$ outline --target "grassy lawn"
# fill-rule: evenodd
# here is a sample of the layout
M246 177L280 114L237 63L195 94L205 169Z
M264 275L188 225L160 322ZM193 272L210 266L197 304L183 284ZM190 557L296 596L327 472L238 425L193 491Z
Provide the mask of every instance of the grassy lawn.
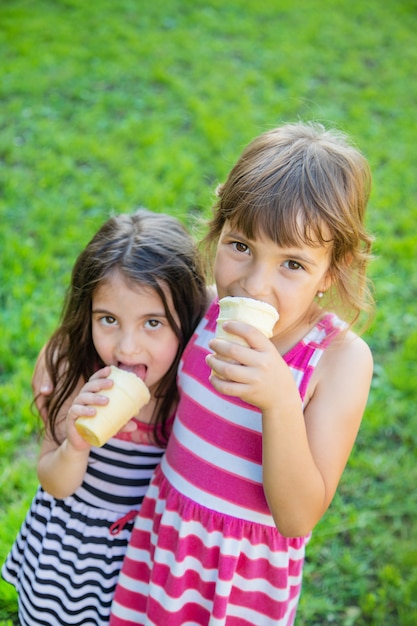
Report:
M148 3L131 0L9 0L0 4L0 247L2 259L0 270L0 562L4 559L35 491L38 421L31 407L30 379L36 355L56 325L73 260L97 228L113 212L129 211L140 205L174 214L191 226L196 217L208 215L216 184L223 180L244 145L260 132L285 121L313 119L334 124L351 134L371 162L375 182L367 221L376 238L372 272L379 311L366 337L375 355L375 378L359 438L333 504L316 529L309 547L297 626L415 626L417 622L417 418L416 414L417 346L417 228L417 6L415 0L303 0L297 3L287 0L154 0ZM17 604L12 587L0 581L0 625L12 626Z

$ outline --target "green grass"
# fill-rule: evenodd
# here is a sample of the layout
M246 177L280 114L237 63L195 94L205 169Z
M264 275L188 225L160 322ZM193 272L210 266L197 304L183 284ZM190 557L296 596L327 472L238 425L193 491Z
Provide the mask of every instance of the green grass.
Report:
M141 204L155 211L169 211L191 225L195 217L208 215L216 183L222 181L244 145L257 134L286 120L313 119L331 123L350 133L368 157L375 177L367 224L377 237L372 272L379 312L366 337L375 355L375 378L360 435L333 504L316 529L309 547L297 626L414 626L417 622L417 510L417 419L416 415L417 287L417 140L417 6L414 0L303 0L297 3L283 0L196 0L155 0L151 3L128 0L36 0L9 0L0 5L0 222L0 325L0 562L9 550L36 487L37 419L31 409L31 374L38 351L56 325L73 260L97 228L112 212L129 211ZM13 588L0 581L0 624L11 626L16 607Z

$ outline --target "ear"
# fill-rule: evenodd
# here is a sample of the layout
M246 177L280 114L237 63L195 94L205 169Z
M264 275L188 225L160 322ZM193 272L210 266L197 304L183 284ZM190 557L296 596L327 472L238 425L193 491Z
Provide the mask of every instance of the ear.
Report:
M337 277L337 274L333 271L331 267L329 267L320 284L319 292L320 291L324 293L329 290L332 285ZM341 264L342 269L348 269L351 264L353 260L353 254L349 253L345 255L345 256Z
M333 280L332 275L330 269L328 269L325 275L321 281L319 287L318 291L324 293L331 287Z
M353 254L349 252L349 253L346 254L343 260L343 264L347 267L349 267L351 264L353 260Z

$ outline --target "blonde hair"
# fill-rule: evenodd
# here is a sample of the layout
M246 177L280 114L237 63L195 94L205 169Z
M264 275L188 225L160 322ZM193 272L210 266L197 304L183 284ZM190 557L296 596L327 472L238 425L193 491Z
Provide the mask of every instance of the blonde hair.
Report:
M218 199L213 208L213 216L202 244L211 249L217 242L226 220L251 239L263 234L284 248L302 243L315 246L332 244L331 268L332 286L324 299L328 307L342 311L347 322L356 323L362 311L369 314L373 312L373 301L366 272L371 255L372 238L364 226L365 213L371 187L371 172L367 161L363 155L348 139L344 133L313 122L298 122L287 124L264 133L253 140L243 151L224 184L219 185L217 192Z

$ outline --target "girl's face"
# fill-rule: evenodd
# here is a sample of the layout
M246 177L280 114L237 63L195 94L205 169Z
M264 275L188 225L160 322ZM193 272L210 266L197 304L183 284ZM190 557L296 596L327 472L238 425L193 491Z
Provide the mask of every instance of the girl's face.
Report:
M147 286L135 285L127 282L120 273L115 271L94 292L92 300L92 334L95 347L100 357L106 365L113 365L135 373L151 388L162 379L167 372L175 358L179 345L179 341L166 316L162 300L155 290ZM180 327L180 322L174 308L170 290L162 284L171 314Z
M331 256L331 245L314 247L302 244L296 247L282 248L265 236L250 240L226 221L218 243L214 270L219 298L227 296L242 296L264 301L272 305L278 310L280 317L274 329L274 343L279 347L281 337L292 336L296 338L304 333L321 311L315 301L315 297L318 291L325 291L330 285L329 269ZM284 340L281 345L286 345Z

